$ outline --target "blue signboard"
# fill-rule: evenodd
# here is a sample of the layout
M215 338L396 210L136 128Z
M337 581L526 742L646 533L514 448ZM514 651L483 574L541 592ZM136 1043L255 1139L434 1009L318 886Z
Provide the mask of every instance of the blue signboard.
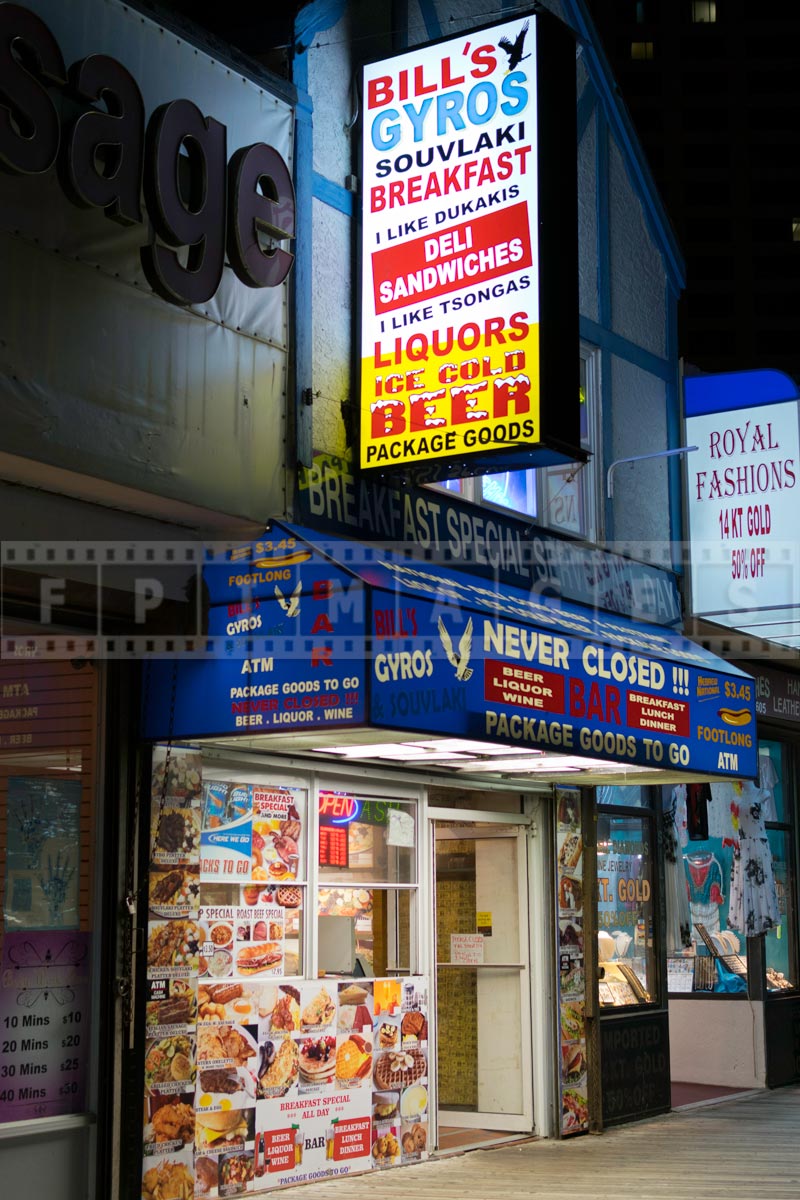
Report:
M783 372L773 369L760 369L745 371L684 377L684 394L685 416L689 418L707 414L731 412L740 409L750 409L781 402L800 399L797 386L793 380Z
M190 736L362 725L472 738L506 745L664 769L740 777L757 775L754 681L693 642L660 627L597 612L431 565L382 548L317 536L306 529L275 524L268 539L208 564L205 575L210 600L209 633L218 657L151 663L144 720L146 737Z
M700 664L686 650L677 657L658 657L645 645L617 638L611 643L585 636L579 626L568 632L569 615L557 624L536 625L509 618L504 611L480 611L418 596L406 611L418 634L412 642L373 636L372 678L370 719L373 725L422 731L435 727L438 733L629 764L742 777L758 773L753 683L718 661Z
M211 604L208 617L210 654L147 663L143 728L146 737L285 731L312 726L331 727L364 723L366 710L364 687L366 589L360 579L293 537L282 536L246 546L246 554L231 553L208 562L203 573Z

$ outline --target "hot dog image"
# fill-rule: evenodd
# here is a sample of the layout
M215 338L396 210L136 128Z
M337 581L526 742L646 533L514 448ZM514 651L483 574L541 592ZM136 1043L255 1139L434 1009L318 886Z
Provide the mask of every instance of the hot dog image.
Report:
M718 714L724 723L734 726L743 726L748 724L752 718L749 709L745 708L737 710L726 708L722 708L718 710Z

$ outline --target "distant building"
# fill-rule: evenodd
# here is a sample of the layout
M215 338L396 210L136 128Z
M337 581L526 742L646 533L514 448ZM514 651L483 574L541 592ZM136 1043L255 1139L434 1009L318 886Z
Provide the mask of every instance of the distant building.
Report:
M768 364L796 376L800 373L797 333L800 319L800 164L796 153L800 87L795 63L800 14L794 5L770 5L765 11L738 1L586 0L687 260L687 286L680 305L680 350L683 357L705 371L752 369Z

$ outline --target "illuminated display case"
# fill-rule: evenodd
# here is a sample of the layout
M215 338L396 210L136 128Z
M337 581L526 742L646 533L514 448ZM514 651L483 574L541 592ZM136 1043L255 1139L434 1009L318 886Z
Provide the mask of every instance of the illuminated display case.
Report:
M597 854L599 999L602 1007L619 1008L649 1004L658 1001L656 951L654 941L653 818L650 812L634 810L629 801L640 798L643 789L602 788L604 806L598 811Z

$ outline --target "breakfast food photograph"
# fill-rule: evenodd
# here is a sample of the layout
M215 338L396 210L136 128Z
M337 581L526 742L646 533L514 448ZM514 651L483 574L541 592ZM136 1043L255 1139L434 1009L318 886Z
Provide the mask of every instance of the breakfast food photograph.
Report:
M296 1086L299 1074L300 1058L300 1049L297 1041L287 1034L267 1038L260 1044L257 1069L258 1095L260 1099L271 1099L284 1096Z

